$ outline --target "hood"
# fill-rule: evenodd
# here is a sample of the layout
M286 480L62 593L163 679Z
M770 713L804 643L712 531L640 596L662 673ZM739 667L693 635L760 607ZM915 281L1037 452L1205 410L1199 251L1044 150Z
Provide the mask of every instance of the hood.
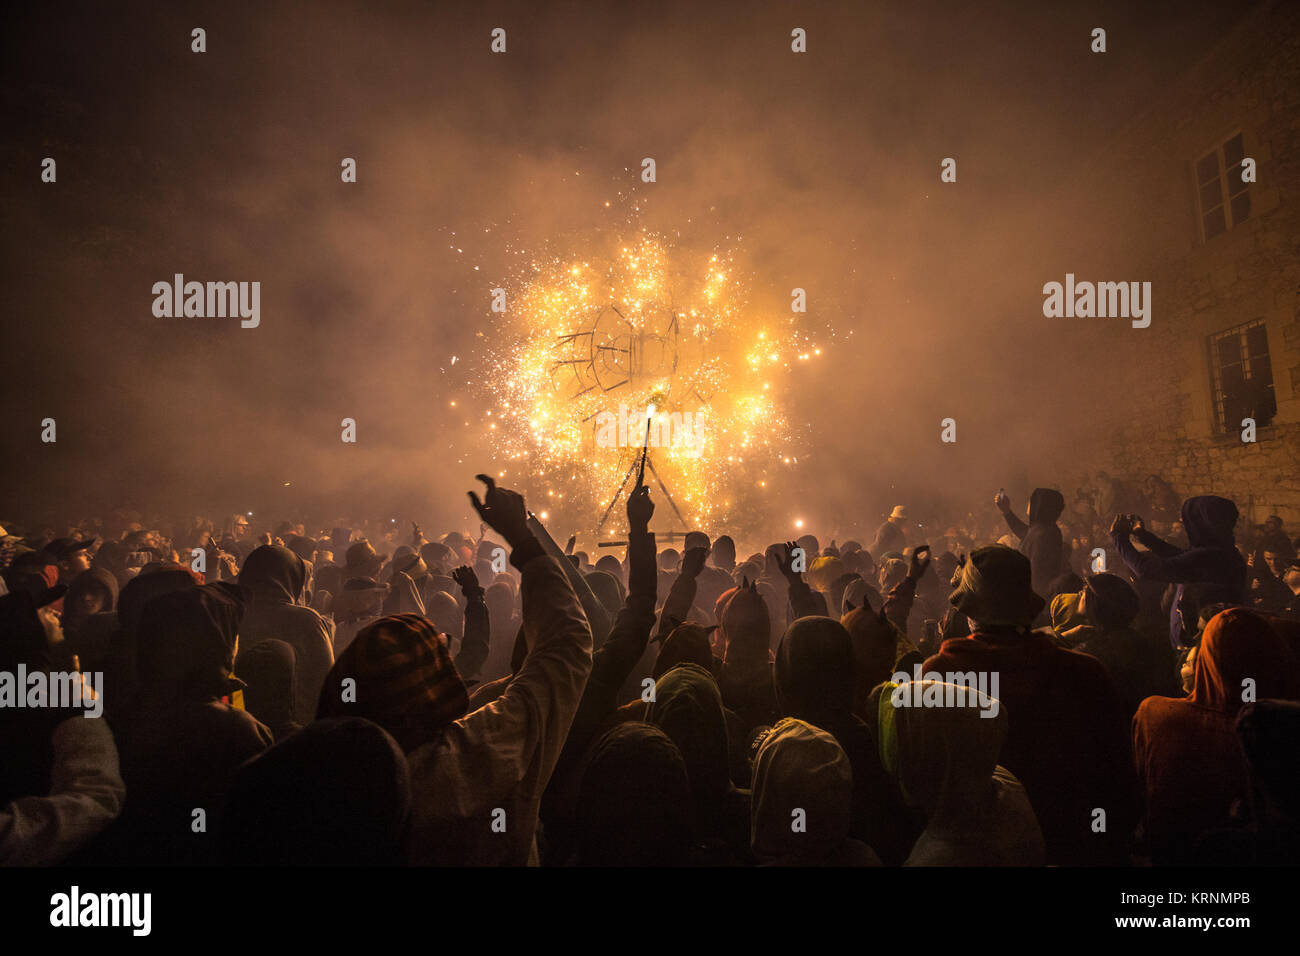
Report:
M119 623L126 634L133 635L137 633L144 608L155 598L172 592L188 590L198 586L191 574L184 570L163 569L137 575L122 588L118 602L118 613Z
M1295 689L1291 686L1292 665L1283 639L1260 615L1243 608L1231 608L1214 616L1204 628L1195 664L1195 684L1188 703L1231 715L1236 714L1243 705L1243 681L1249 678L1254 681L1256 700L1292 697Z
M719 618L725 657L730 662L749 658L767 660L771 636L770 616L767 605L754 582L745 582L741 587L731 589L718 598L717 607L722 610Z
M1054 524L1063 512L1065 507L1065 501L1061 492L1047 488L1036 488L1031 494L1029 503L1028 518L1029 524Z
M296 655L291 645L279 640L270 639L259 642L247 651L239 654L238 675L247 685L245 689L245 709L273 729L277 730L295 722L294 704L296 691Z
M751 819L751 845L758 864L814 864L831 856L849 836L852 814L853 777L847 754L831 734L801 720L786 718L778 722L759 747L754 761ZM806 829L796 830L792 823L794 810L802 809Z
M411 803L409 769L401 748L377 725L356 717L314 722L243 766L232 786L222 821L222 856L225 864L263 866L402 865L405 861L403 839ZM364 768L364 785L358 785L360 770L340 774L339 768Z
M709 626L687 622L674 628L662 643L655 661L652 675L656 680L678 664L689 663L699 666L712 673L715 667L710 637L717 625Z
M809 616L792 621L777 649L774 673L775 689L782 714L814 721L819 715L837 712L847 712L852 709L856 669L853 645L849 633L841 623L828 617Z
M1182 505L1181 518L1191 548L1209 547L1232 548L1234 539L1234 530L1238 517L1238 508L1231 500L1217 496L1205 495L1187 499Z
M156 702L206 702L228 694L232 687L231 676L239 626L244 607L238 588L228 583L215 583L164 594L149 601L142 610L137 637L137 664L144 695Z
M295 604L301 596L306 582L306 566L300 557L287 548L274 545L264 545L255 549L246 560L238 576L238 583L246 592L254 604Z
M841 623L850 635L855 671L854 710L859 713L873 687L892 676L895 664L906 651L901 645L907 640L892 624L883 611L873 611L868 603L851 610L841 618Z
M960 833L994 805L995 795L993 776L1009 725L1005 706L990 711L991 698L971 688L929 680L920 683L920 693L943 694L944 706L894 706L894 687L909 702L915 700L910 684L888 685L880 698L880 748L887 768L898 781L906 803L925 812L929 831ZM946 706L949 695L956 706Z
M681 664L668 671L656 682L655 697L647 709L647 720L662 730L676 745L684 760L697 806L707 806L722 798L729 789L727 729L721 693L712 674L695 664Z
M578 861L581 866L680 866L690 843L693 826L691 789L686 765L676 745L658 728L642 722L627 722L614 727L592 745L581 780L577 807Z
M597 569L582 576L599 601L611 615L616 615L623 605L623 601L617 579L607 571Z
M90 569L79 574L70 584L64 599L64 609L76 607L82 594L88 591L97 590L107 597L106 606L102 608L100 613L115 610L119 592L118 580L109 570L101 567Z

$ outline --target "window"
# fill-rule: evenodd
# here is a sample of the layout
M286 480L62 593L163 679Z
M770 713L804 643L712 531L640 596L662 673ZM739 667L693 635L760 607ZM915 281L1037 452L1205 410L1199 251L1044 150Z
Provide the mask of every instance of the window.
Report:
M1242 161L1245 157L1242 133L1238 133L1221 145L1207 153L1196 162L1195 167L1200 213L1204 239L1208 241L1249 218L1251 206L1249 188L1250 184L1242 181Z
M1276 413L1276 400L1269 356L1266 327L1263 321L1256 321L1209 336L1208 341L1212 372L1212 389L1217 427L1221 432L1230 433L1239 429L1243 418L1250 417L1261 427L1270 423Z

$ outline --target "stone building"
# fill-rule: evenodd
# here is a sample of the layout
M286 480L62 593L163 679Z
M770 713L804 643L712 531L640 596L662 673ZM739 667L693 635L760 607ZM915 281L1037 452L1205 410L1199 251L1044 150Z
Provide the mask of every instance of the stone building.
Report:
M1274 2L1254 11L1083 165L1087 171L1070 192L1080 221L1090 223L1072 260L1097 273L1079 278L1152 281L1153 320L1149 328L1125 330L1099 387L1105 396L1074 449L1079 459L1128 482L1158 472L1179 494L1218 493L1238 501L1243 522L1261 523L1268 514L1282 515L1292 536L1300 533L1300 3ZM1244 418L1256 421L1255 442L1242 441ZM1255 182L1243 181L1243 160L1254 160Z

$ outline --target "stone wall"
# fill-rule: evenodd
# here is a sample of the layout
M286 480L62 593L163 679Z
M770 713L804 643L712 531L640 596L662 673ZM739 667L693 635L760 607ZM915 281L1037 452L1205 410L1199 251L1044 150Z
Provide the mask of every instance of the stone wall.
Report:
M1181 496L1212 492L1236 499L1246 521L1260 522L1269 513L1281 514L1293 534L1300 533L1300 3L1275 3L1261 8L1085 164L1085 172L1070 190L1079 220L1101 225L1080 238L1077 261L1098 273L1079 277L1153 281L1151 328L1126 330L1092 428L1071 447L1076 459L1126 479L1161 473ZM1266 324L1278 413L1272 424L1259 429L1257 444L1242 443L1239 429L1223 436L1214 426L1209 335L1261 318ZM1197 158L1238 131L1244 134L1245 153L1258 161L1249 220L1206 242L1201 238L1193 165Z

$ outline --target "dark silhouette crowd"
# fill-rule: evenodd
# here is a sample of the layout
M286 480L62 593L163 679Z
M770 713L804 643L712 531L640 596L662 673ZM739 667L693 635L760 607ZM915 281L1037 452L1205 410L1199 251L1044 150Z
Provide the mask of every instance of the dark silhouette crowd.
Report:
M692 532L662 548L649 528L656 506L641 482L626 498L626 542L597 558L556 543L518 495L480 474L486 492L469 494L482 526L429 541L420 528L361 522L322 529L287 520L258 532L247 515L166 524L129 514L57 528L15 526L0 528L0 863L7 865L1092 866L1295 864L1300 854L1300 561L1280 517L1240 529L1236 503L1210 494L1179 501L1158 477L1124 487L1101 473L1075 492L1034 488L1022 517L1002 490L985 513L938 522L947 532L918 537L905 504L893 508L869 541L820 542L811 533L746 554L731 537ZM18 675L48 675L42 686L78 681L79 698L31 702Z

